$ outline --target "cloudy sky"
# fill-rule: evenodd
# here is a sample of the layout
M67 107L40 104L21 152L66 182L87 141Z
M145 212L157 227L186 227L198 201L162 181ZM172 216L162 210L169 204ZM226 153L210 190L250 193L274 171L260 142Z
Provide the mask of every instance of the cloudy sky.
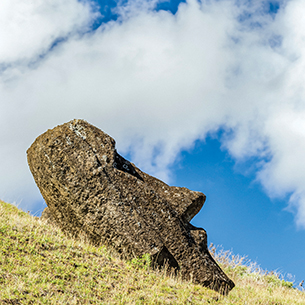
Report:
M268 1L260 0L191 0L187 1L129 0L124 1L94 0L0 0L0 199L18 204L21 208L39 214L44 207L44 203L28 169L25 152L37 136L50 128L75 118L82 118L102 129L116 139L118 151L143 170L164 180L170 184L184 186L204 192L208 198L206 205L193 222L207 229L210 241L242 255L246 254L265 268L295 275L296 282L305 278L304 250L305 224L305 75L305 2L301 0Z

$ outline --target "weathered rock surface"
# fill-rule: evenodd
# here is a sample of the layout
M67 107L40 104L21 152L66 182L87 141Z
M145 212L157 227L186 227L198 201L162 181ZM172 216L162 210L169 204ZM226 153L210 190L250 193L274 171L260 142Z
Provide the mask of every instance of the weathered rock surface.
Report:
M199 211L205 202L205 194L178 187L171 187L159 180L143 172L116 152L114 140L104 132L82 120L74 120L46 132L37 138L27 152L29 167L49 209L44 212L44 218L53 217L53 221L66 233L76 236L80 233L84 234L95 244L105 244L114 248L126 258L130 258L148 253L152 256L154 262L160 265L167 261L168 265L179 270L185 279L191 278L196 282L225 294L233 288L234 284L224 273L216 263L208 251L207 244L207 236L204 229L194 227L189 222Z

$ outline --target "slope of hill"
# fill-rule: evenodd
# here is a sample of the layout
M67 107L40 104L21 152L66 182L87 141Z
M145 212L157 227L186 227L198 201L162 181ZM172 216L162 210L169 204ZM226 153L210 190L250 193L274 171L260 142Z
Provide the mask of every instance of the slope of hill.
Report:
M55 227L18 209L14 206L0 201L0 304L201 304L270 305L305 304L305 293L296 289L292 288L292 283L284 281L274 274L267 274L242 264L243 258L230 256L228 252L217 252L213 246L211 251L223 269L234 281L236 286L228 296L222 296L215 292L187 281L182 281L179 277L162 270L154 270L149 266L150 260L149 256L134 259L128 262L121 260L114 254L104 247L94 247L85 240L80 239L75 240L64 235Z

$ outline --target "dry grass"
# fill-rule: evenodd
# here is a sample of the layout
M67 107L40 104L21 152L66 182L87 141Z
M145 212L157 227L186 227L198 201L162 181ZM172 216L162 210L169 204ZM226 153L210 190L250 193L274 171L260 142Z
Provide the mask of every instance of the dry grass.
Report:
M225 304L250 305L254 304L269 305L305 304L305 293L293 288L292 284L283 280L277 274L268 274L246 262L243 257L233 256L227 251L218 251L212 246L211 251L224 270L235 282L236 286L227 297L221 296L215 292L187 281L182 281L179 277L168 273L164 270L157 271L150 268L150 259L148 255L128 262L121 260L104 247L95 247L83 240L74 240L65 236L55 227L25 213L9 204L0 201L0 304L155 304Z

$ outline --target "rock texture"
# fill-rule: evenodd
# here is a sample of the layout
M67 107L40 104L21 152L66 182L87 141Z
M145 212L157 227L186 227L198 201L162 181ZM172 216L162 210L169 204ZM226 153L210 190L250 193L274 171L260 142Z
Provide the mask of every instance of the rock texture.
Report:
M37 138L27 152L29 167L40 190L48 206L48 210L44 211L44 217L52 218L63 231L74 236L83 233L95 244L105 244L114 248L126 258L130 258L149 253L156 264L161 265L165 262L179 271L185 279L189 279L220 292L226 294L234 287L234 283L228 278L212 258L207 247L207 236L204 229L194 227L189 222L198 213L205 201L205 194L178 187L171 187L159 180L141 171L134 165L118 154L115 148L115 141L107 134L83 120L73 120L46 132Z

